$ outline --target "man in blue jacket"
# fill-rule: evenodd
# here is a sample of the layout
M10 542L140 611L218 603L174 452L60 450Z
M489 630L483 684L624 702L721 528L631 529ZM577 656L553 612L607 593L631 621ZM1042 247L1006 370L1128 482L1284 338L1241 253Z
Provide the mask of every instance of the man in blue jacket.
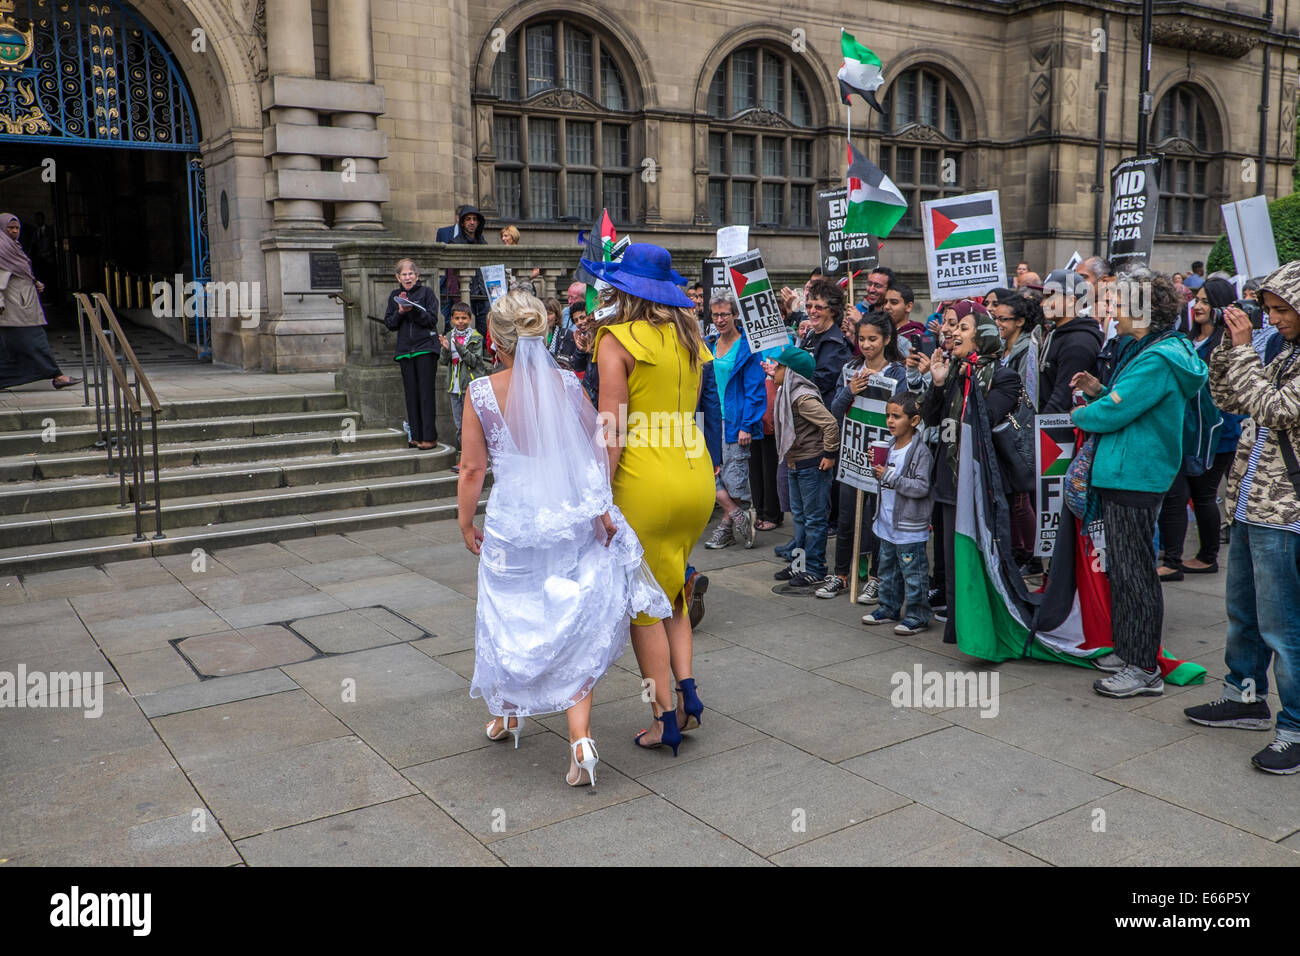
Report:
M725 548L740 540L746 548L753 548L755 533L749 477L750 443L764 436L762 419L766 408L765 372L758 355L753 353L739 326L738 305L729 294L714 295L709 304L710 316L719 334L709 339L712 354L713 386L717 393L721 414L721 463L715 468L717 501L723 510L723 517L705 546L711 549Z

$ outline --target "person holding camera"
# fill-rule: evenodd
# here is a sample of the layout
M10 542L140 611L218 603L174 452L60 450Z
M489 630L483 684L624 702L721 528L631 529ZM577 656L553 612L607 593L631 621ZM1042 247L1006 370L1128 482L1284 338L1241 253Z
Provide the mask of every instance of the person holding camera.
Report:
M1203 726L1266 730L1270 727L1268 668L1271 659L1281 708L1276 718L1275 740L1252 757L1253 767L1273 774L1300 773L1300 261L1292 261L1274 272L1261 283L1260 298L1284 344L1266 365L1252 345L1252 320L1236 305L1223 309L1224 333L1210 360L1210 386L1213 397L1223 411L1248 416L1228 479L1225 505L1232 520L1225 595L1228 623L1225 662L1229 671L1219 700L1183 710L1188 719Z
M1162 581L1181 581L1185 574L1217 573L1221 518L1217 501L1218 486L1231 463L1241 435L1242 415L1224 413L1220 438L1213 461L1203 473L1193 476L1181 469L1163 503L1159 519L1162 559L1157 571ZM1194 325L1191 338L1201 359L1207 362L1224 337L1223 310L1234 304L1235 290L1231 282L1216 278L1207 280L1196 292L1192 302L1191 314ZM1197 556L1186 562L1181 561L1188 524L1187 505L1190 498L1199 538Z

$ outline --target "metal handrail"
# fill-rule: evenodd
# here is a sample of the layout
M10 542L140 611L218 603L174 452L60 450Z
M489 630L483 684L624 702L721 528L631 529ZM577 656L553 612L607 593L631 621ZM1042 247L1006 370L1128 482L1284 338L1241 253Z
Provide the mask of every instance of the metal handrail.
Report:
M142 528L143 512L151 510L155 514L156 539L162 539L161 492L157 420L162 406L103 293L94 293L94 301L84 293L73 293L78 307L78 322L82 337L83 369L86 362L84 329L89 328L91 335L90 389L95 395L97 435L106 451L109 476L115 473L119 476L120 508L128 507L128 497L135 507L136 542L146 540ZM141 388L146 396L151 428L153 479L153 501L146 504L147 476L144 442L144 407ZM128 469L131 477L129 495L127 485ZM114 468L114 450L118 461Z

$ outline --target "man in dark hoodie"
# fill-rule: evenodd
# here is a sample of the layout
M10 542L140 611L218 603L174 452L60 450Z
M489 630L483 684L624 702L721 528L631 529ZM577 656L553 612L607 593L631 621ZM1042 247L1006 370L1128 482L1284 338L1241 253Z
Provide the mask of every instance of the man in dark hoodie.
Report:
M453 244L487 244L483 232L485 223L482 214L472 205L466 204L460 207L457 226L440 228L436 240ZM476 271L471 282L469 293L469 301L474 315L475 327L481 334L486 335L487 327L486 320L488 309L487 293L480 274ZM440 282L441 309L444 319L444 335L450 332L450 314L453 303L460 300L461 292L458 276L444 272Z
M1044 284L1043 312L1054 325L1046 337L1039 369L1039 413L1067 413L1073 405L1071 381L1079 371L1096 375L1104 337L1097 321L1082 306L1087 301L1088 283L1080 276L1059 269L1050 273Z

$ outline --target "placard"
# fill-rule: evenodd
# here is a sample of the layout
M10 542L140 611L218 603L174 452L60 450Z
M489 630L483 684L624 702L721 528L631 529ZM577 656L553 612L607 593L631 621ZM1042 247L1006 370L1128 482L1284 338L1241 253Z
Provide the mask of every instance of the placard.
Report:
M886 418L886 407L889 400L894 395L894 379L886 379L887 385L876 384L881 377L873 376L865 390L854 398L853 404L846 410L841 433L841 445L836 477L840 481L864 492L875 493L879 492L879 483L871 466L870 449L872 442L889 439Z
M508 291L505 268L503 264L479 267L490 305L494 305Z
M719 258L728 258L741 255L749 251L748 225L734 225L720 228L716 233L716 243L715 256Z
M817 205L821 262L821 267L826 277L834 279L842 278L849 274L850 268L855 272L874 268L879 263L879 238L866 234L845 234L843 230L848 203L846 186L837 189L819 192Z
M1070 414L1039 414L1035 418L1035 435L1037 490L1037 513L1034 552L1038 557L1051 557L1055 544L1062 508L1064 479L1075 453L1075 429Z
M1149 265L1155 234L1159 199L1158 176L1161 157L1150 155L1123 159L1111 172L1111 202L1108 235L1108 258L1115 273L1129 272Z
M1247 199L1221 205L1225 230L1228 238L1237 272L1245 278L1262 277L1276 270L1279 263L1266 197L1260 195Z
M725 260L720 258L706 258L702 260L701 281L704 291L704 301L706 316L708 315L708 305L715 294L732 292Z
M789 343L789 335L781 315L776 291L772 289L770 280L759 250L754 250L725 260L731 290L738 303L741 329L745 334L752 352L758 353L770 348L783 347Z
M1007 273L997 190L921 202L923 231L931 299L937 301L985 294L989 289L1003 285Z

